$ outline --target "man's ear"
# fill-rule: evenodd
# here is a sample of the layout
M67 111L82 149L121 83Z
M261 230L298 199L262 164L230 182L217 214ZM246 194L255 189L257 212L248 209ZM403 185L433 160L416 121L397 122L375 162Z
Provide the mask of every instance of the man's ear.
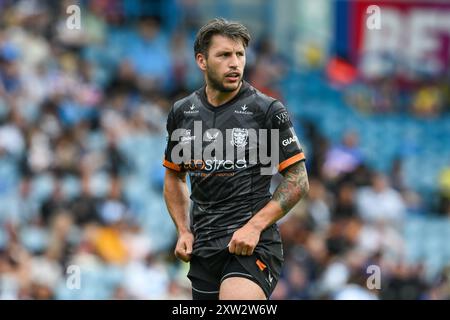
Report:
M206 57L201 53L197 53L196 58L196 60L197 64L202 71L206 71Z

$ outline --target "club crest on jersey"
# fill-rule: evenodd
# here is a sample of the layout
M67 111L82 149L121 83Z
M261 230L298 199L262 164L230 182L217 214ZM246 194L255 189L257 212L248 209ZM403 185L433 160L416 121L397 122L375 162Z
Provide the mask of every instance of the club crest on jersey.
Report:
M242 148L246 146L248 138L248 129L240 128L233 128L232 131L232 139L231 143L238 148Z

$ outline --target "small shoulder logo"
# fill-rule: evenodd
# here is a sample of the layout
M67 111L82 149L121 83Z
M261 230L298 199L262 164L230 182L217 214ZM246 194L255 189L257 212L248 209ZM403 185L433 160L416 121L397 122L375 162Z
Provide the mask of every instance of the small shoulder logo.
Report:
M286 147L287 146L293 142L297 142L298 140L297 136L294 135L294 136L288 138L283 140L282 143L282 145Z
M275 115L275 116L277 120L279 125L283 124L289 121L290 121L290 119L289 115L287 111L285 111L280 113Z

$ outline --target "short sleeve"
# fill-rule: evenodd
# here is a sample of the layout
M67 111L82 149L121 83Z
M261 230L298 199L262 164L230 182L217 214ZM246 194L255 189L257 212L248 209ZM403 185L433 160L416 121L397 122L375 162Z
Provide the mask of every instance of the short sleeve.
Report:
M174 113L172 108L168 116L166 125L167 135L166 139L167 141L164 157L163 164L164 167L177 171L181 171L181 167L178 165L172 162L171 154L173 149L177 143L176 141L172 141L171 138L173 131L177 128Z
M281 172L293 164L305 160L304 153L298 138L293 127L290 115L285 106L280 101L275 101L271 106L266 117L268 125L271 129L279 129L279 160L278 171Z

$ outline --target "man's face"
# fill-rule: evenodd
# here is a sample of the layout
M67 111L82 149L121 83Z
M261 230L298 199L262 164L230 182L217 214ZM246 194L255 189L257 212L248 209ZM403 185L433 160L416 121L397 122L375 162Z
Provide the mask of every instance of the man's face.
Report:
M203 54L197 54L197 62L202 71L204 71L206 75L208 83L214 89L225 92L230 92L235 90L238 88L243 76L243 72L246 62L244 45L240 39L236 40L220 35L215 35L212 37L207 59Z

